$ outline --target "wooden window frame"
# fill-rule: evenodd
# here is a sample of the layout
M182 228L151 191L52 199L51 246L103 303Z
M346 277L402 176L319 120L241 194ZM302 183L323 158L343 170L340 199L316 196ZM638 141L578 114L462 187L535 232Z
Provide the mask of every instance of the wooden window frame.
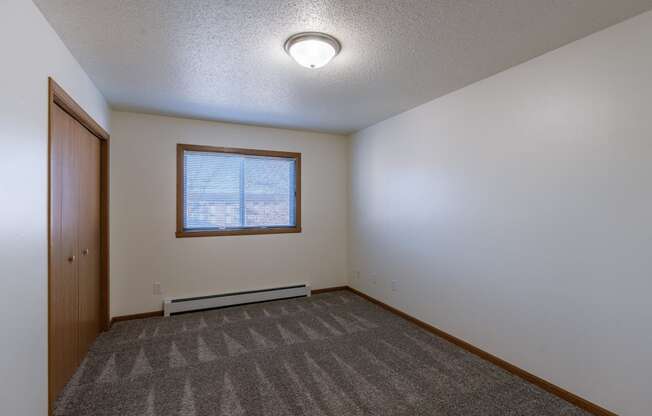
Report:
M205 237L274 234L299 233L302 231L301 224L301 153L237 148L220 147L201 145L177 144L177 225L175 234L177 238L198 237ZM184 181L184 155L185 151L191 151L221 153L254 156L269 157L290 158L296 160L295 173L295 225L291 227L266 227L239 229L213 230L203 230L193 231L184 229L184 200L185 196Z

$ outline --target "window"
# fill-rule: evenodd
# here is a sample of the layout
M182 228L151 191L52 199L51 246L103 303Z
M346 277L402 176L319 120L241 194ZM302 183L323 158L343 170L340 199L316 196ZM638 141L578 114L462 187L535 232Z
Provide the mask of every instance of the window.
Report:
M300 179L301 153L224 148L178 144L177 152L177 237L211 236L253 234L292 233L301 231L300 210Z

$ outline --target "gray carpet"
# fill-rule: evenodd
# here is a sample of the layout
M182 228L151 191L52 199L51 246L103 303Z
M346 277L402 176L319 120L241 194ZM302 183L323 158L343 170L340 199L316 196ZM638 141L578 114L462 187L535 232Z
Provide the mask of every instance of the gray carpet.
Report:
M99 337L82 365L57 401L54 415L189 416L275 416L298 415L323 416L388 415L588 415L579 409L419 328L347 291L342 291L301 298L175 316L170 318L152 318L118 323Z

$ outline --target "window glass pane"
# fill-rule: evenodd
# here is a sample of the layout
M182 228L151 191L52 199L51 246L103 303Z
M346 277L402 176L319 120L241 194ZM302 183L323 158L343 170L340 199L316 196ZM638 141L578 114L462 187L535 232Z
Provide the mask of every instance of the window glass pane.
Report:
M244 165L244 179L245 227L274 226L294 226L295 178L295 161L290 159L274 158L246 157Z
M184 208L184 229L236 228L243 226L242 211L242 169L244 160L242 156L211 152L205 152L185 151L184 156L184 185L185 189Z
M203 230L269 227L294 227L296 223L295 214L296 208L295 177L296 161L292 158L247 155L205 151L195 151L185 150L184 155L184 219L184 230Z

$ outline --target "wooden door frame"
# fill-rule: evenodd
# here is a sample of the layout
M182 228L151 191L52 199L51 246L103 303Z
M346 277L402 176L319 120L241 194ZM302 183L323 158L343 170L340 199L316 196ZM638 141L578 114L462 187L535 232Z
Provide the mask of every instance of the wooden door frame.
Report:
M100 140L100 263L100 318L102 330L108 330L110 321L109 308L109 142L110 136L68 93L49 76L48 81L48 302L47 306L48 314L48 408L50 414L55 399L51 380L53 365L52 348L53 324L50 313L51 301L51 279L53 275L53 259L51 258L53 229L52 212L52 156L53 112L57 105Z

